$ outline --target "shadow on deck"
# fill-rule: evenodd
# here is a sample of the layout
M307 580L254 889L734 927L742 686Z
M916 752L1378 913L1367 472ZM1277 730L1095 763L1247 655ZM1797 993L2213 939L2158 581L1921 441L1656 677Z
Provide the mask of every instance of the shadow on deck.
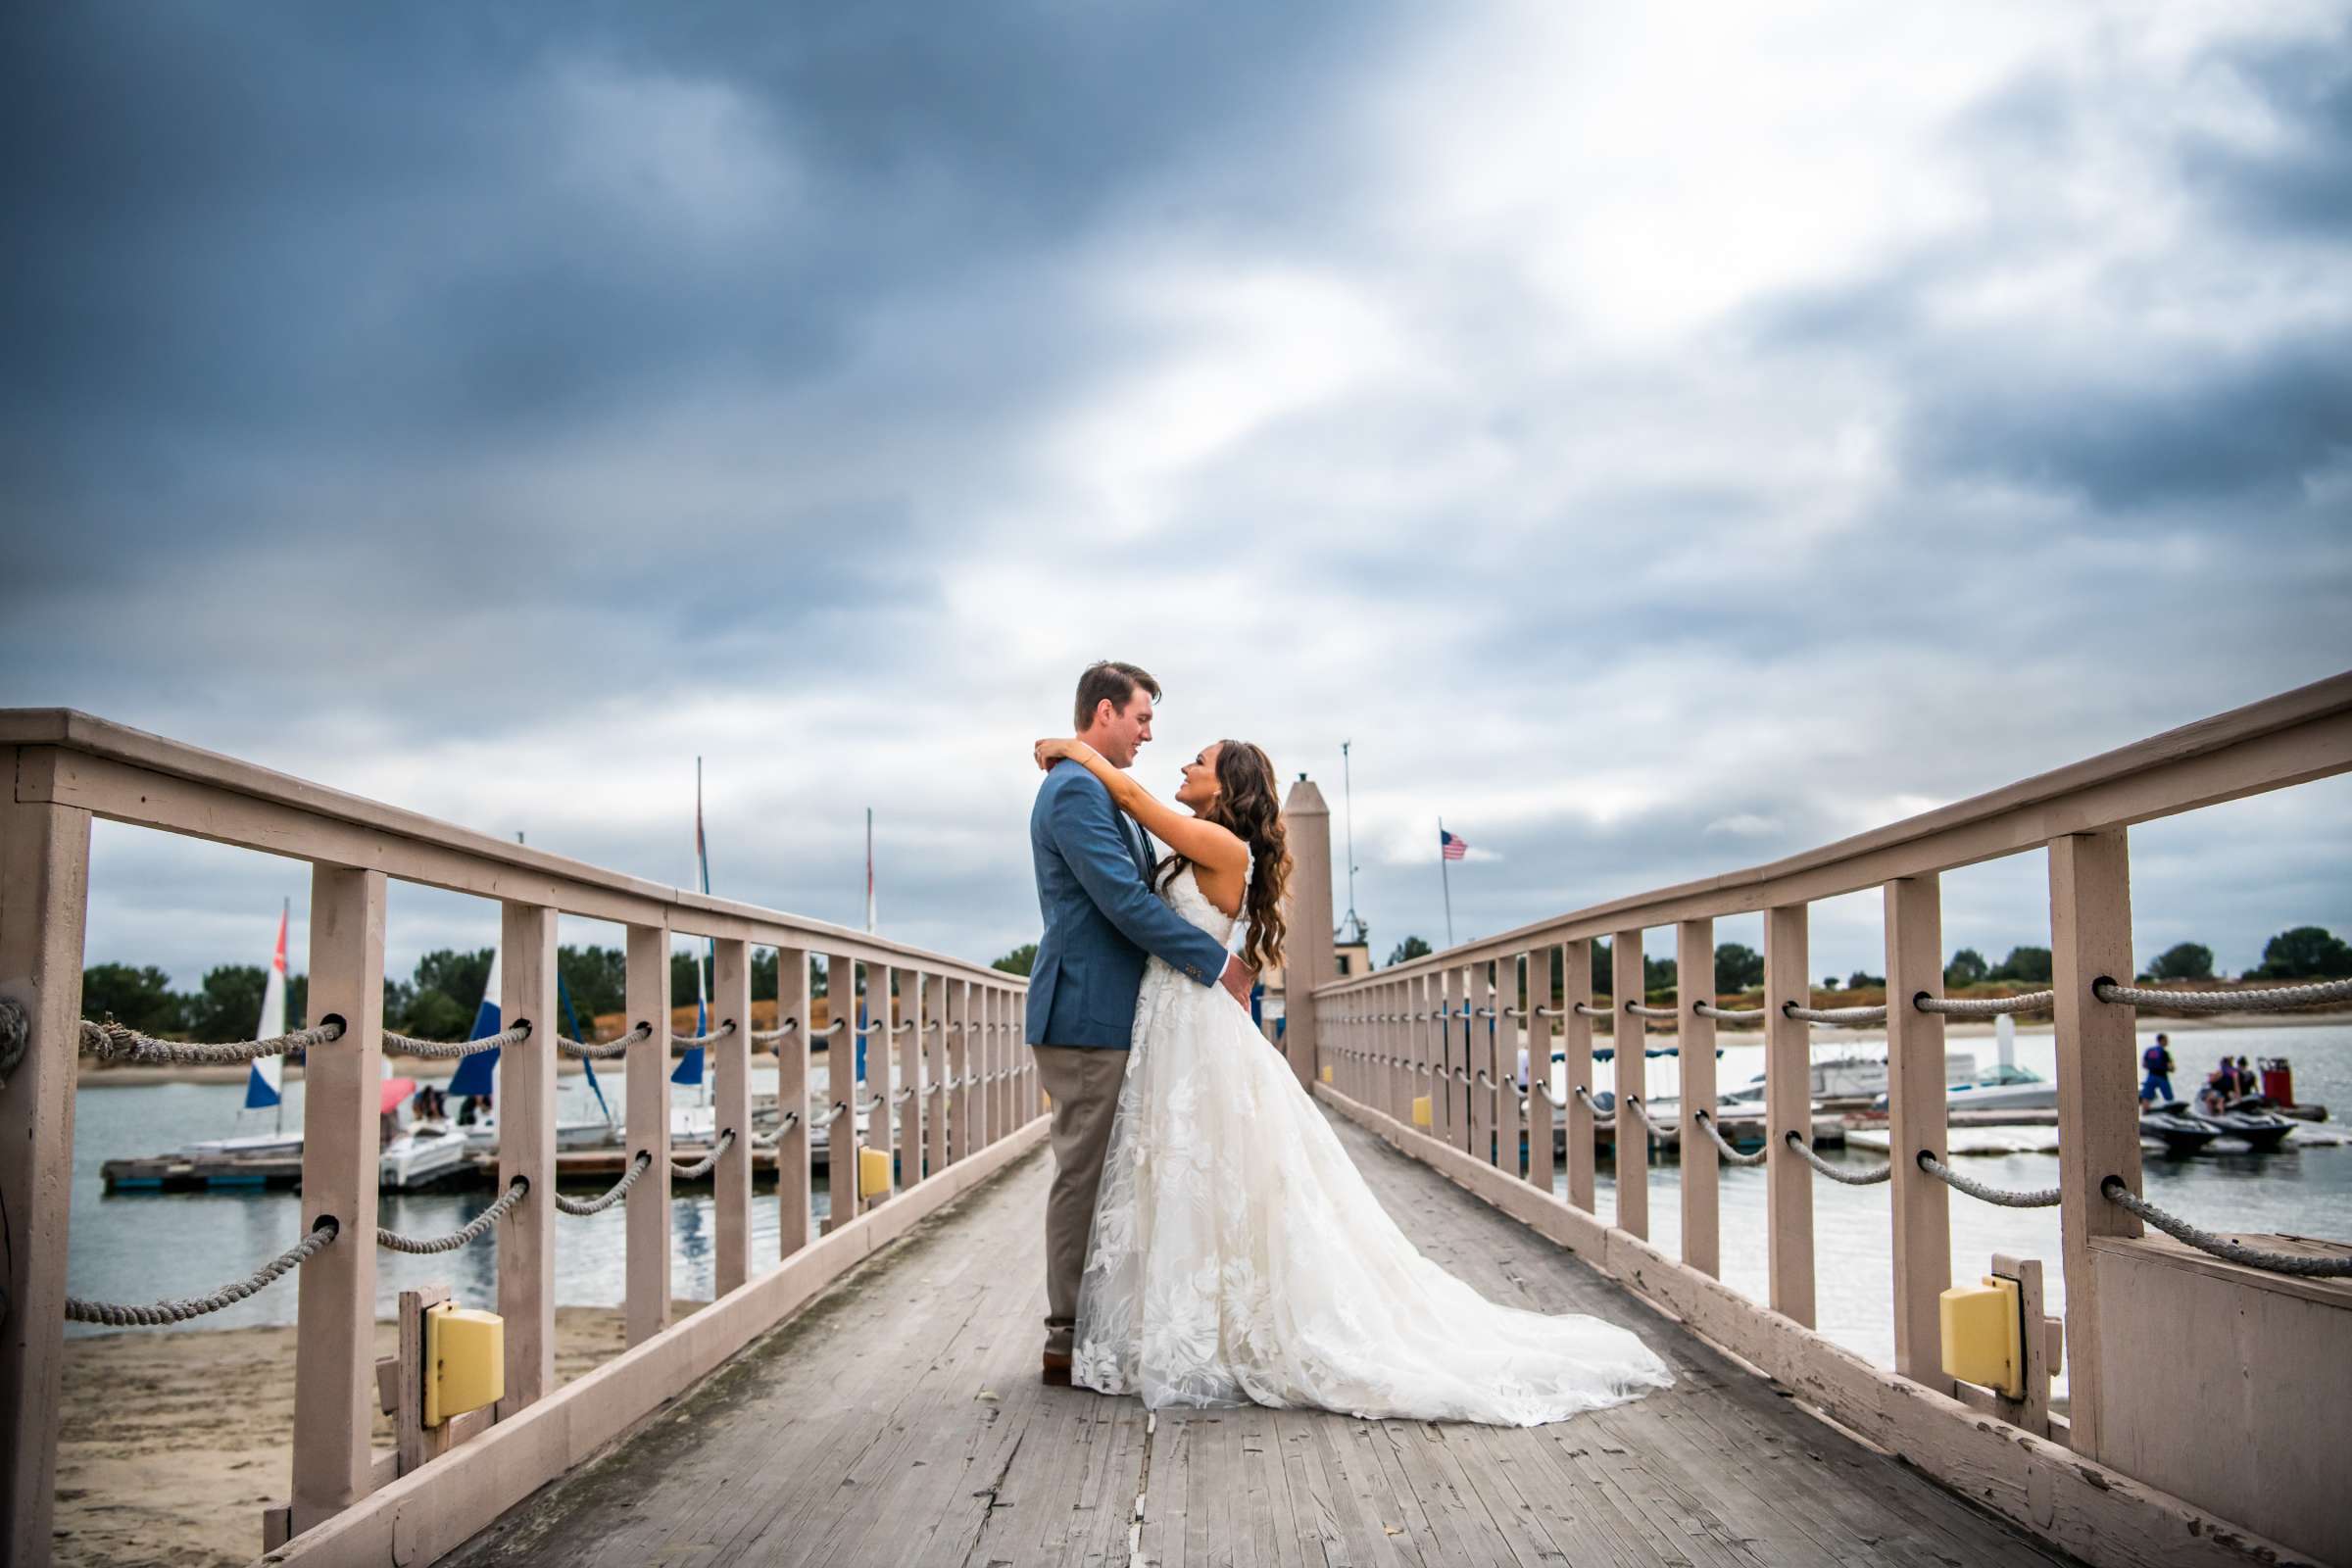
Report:
M1959 1564L2070 1561L1826 1424L1578 1261L1346 1121L1334 1124L1387 1207L1424 1250L1492 1298L1540 1310L1591 1312L1636 1329L1675 1366L1678 1387L1630 1406L1526 1432L1258 1409L1164 1415L1151 1422L1136 1401L1040 1387L1035 1370L1043 1306L1041 1215L1051 1157L1042 1150L885 1250L606 1454L538 1494L446 1560L458 1564Z

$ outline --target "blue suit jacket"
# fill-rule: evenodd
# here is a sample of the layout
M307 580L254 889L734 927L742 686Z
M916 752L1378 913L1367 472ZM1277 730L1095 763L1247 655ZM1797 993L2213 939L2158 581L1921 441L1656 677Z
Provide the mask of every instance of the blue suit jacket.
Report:
M1160 956L1181 973L1203 985L1216 984L1228 955L1216 939L1172 911L1150 888L1156 860L1141 828L1115 808L1103 784L1081 765L1064 760L1049 771L1036 799L1031 817L1032 856L1045 929L1029 980L1026 1038L1030 1045L1128 1049L1147 953Z

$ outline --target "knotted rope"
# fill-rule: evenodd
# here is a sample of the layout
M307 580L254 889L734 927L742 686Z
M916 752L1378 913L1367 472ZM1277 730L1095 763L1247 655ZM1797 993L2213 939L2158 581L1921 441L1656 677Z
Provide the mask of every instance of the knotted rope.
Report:
M384 1049L405 1054L431 1059L449 1059L466 1057L526 1041L531 1033L531 1024L526 1018L494 1035L459 1042L438 1042L386 1032L383 1037Z
M610 1042L589 1043L559 1036L557 1042L559 1050L564 1055L576 1059L605 1059L623 1055L631 1046L652 1038L653 1030L651 1023L641 1023Z
M82 1054L100 1060L147 1065L173 1064L200 1065L235 1064L330 1043L342 1037L344 1025L339 1018L328 1018L318 1025L268 1039L227 1043L190 1043L162 1041L110 1020L101 1023L82 1019L78 1036Z
M2335 1278L2352 1276L2352 1254L2317 1256L2255 1249L2214 1234L2162 1210L2131 1191L2119 1177L2108 1176L2101 1185L2101 1193L2113 1202L2193 1248L2229 1261L2273 1272L2308 1278Z
M1805 1022L1846 1026L1886 1022L1888 1008L1885 1004L1837 1008L1816 1008L1788 1002L1782 1009L1785 1016Z
M795 1017L787 1017L781 1021L778 1027L771 1031L755 1031L751 1037L753 1044L759 1046L774 1045L800 1027L800 1021Z
M1693 1004L1693 1010L1697 1015L1726 1021L1739 1022L1763 1020L1767 1015L1765 1009L1725 1009L1710 1002L1701 1001Z
M297 1244L243 1278L202 1296L132 1305L88 1300L68 1296L64 1315L70 1320L116 1327L158 1326L190 1320L221 1309L256 1293L324 1250L339 1235L339 1222L332 1216L322 1215Z
M1991 1016L2000 1014L2049 1010L2054 1004L2054 991L2045 990L2007 998L1985 999L1961 999L1936 998L1922 991L1913 998L1913 1007L1922 1012L1959 1016Z
M1624 1011L1640 1017L1669 1020L1679 1017L1679 1010L1674 1007L1659 1007L1632 1002L1627 1002L1625 1005Z
M2101 1001L2115 1004L2162 1005L2183 1011L2278 1010L2333 1001L2352 999L2352 978L2303 985L2231 992L2184 992L2128 986L2102 979L2093 984L2093 994Z
M1854 1170L1825 1160L1792 1129L1784 1134L1786 1143L1815 1170L1844 1185L1855 1186L1873 1185L1890 1181L1891 1162Z
M595 1200L581 1200L568 1198L559 1192L555 1199L556 1206L564 1213L576 1216L592 1215L612 1207L625 1197L652 1163L651 1152L641 1150L634 1156L629 1167L612 1187Z
M2061 1200L2060 1190L2056 1188L2029 1191L2013 1191L1986 1186L1964 1176L1924 1150L1917 1156L1917 1165L1925 1172L1954 1189L1984 1201L2002 1206L2018 1208L2057 1206Z
M673 1038L673 1046L691 1049L707 1047L733 1035L737 1028L736 1020L728 1019L707 1034Z
M695 1181L710 1173L715 1167L718 1160L735 1142L736 1134L734 1129L730 1128L723 1131L706 1155L690 1165L673 1166L673 1177L678 1180Z
M1769 1149L1760 1149L1750 1153L1740 1152L1723 1137L1712 1115L1704 1108L1692 1111L1692 1119L1714 1145L1721 1158L1736 1165L1750 1167L1762 1164L1768 1156Z
M517 1175L501 1197L462 1229L441 1237L421 1240L379 1227L376 1234L378 1245L392 1250L418 1255L436 1254L460 1250L486 1234L508 1215L527 1195L530 1183L527 1177Z

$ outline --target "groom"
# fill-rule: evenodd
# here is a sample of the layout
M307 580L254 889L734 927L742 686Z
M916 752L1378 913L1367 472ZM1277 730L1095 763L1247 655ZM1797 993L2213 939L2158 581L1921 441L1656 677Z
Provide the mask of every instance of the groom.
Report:
M1035 801L1030 825L1034 865L1045 930L1035 957L1028 996L1027 1034L1052 1109L1052 1142L1057 1166L1047 1210L1048 1317L1042 1375L1047 1384L1068 1386L1077 1299L1103 1163L1120 1089L1147 952L1200 985L1223 984L1245 1007L1255 975L1212 937L1176 914L1151 891L1155 858L1140 827L1114 808L1104 785L1083 767L1064 760L1050 769ZM1075 735L1119 768L1131 767L1141 745L1150 742L1157 683L1135 664L1099 661L1080 675L1075 702Z

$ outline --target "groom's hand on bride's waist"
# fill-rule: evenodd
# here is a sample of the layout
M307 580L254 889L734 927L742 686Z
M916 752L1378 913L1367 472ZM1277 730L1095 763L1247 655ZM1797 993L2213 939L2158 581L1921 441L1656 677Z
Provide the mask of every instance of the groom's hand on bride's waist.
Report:
M1243 1008L1249 1007L1250 995L1256 980L1256 971L1245 963L1238 955L1230 955L1218 981Z

